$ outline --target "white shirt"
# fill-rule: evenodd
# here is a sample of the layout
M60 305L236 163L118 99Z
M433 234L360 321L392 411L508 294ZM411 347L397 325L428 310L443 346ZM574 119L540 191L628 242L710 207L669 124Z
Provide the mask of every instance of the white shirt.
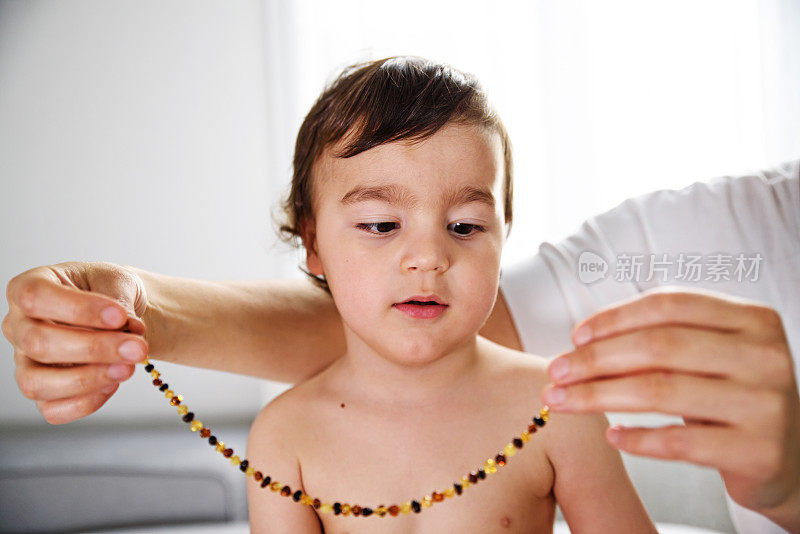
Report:
M587 220L576 233L559 243L542 243L537 254L521 262L503 267L500 285L525 351L551 357L572 349L570 334L574 324L608 305L659 285L700 287L767 303L781 315L795 363L796 376L800 376L800 160L754 174L718 178L677 190L662 190L627 200L612 210ZM732 518L740 533L776 533L785 531L763 517L743 508L727 498ZM678 480L669 491L682 491L683 481ZM608 266L604 276L600 274L604 263ZM695 271L688 267L693 260ZM592 283L591 276L601 277Z

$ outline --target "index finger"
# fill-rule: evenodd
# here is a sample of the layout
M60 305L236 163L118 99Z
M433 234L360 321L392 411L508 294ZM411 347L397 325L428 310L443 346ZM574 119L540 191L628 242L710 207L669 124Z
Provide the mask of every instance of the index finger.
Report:
M704 289L664 286L647 291L640 295L602 310L578 323L573 330L572 336L574 344L578 346L613 335L646 327L666 324L690 326L728 331L740 330L774 320L778 315L772 309L758 302Z
M39 267L17 276L7 283L7 299L10 306L17 306L27 317L50 320L70 325L107 329L118 329L128 321L126 310L118 303L112 299L103 295L82 290L64 285L52 271L43 267Z

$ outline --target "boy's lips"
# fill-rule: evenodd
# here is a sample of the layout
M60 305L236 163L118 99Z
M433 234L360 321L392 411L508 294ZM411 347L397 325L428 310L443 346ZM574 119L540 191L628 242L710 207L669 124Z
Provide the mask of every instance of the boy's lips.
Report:
M448 307L441 298L435 295L427 296L415 296L410 298L403 302L397 303L392 306L396 308L412 318L429 319L440 316Z

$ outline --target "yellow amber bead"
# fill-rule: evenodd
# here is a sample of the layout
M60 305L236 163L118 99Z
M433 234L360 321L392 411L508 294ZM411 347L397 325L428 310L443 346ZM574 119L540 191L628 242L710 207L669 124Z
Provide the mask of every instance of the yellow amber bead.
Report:
M408 515L411 511L411 503L407 501L403 503L400 507L400 512L404 515Z
M332 505L329 503L324 503L320 506L319 511L323 513L330 513L332 510Z
M270 484L270 490L274 492L278 492L281 490L282 486L280 482L275 481Z
M488 466L495 466L496 464L495 460L491 458L489 460L488 458L485 465Z
M149 365L150 364L149 359L145 358L145 360L141 363L145 366Z
M153 379L157 379L161 376L160 375L158 371L154 369L150 373Z
M493 474L497 472L497 467L495 466L485 466L484 469L487 474Z
M445 490L444 489L443 495L447 498L451 498L455 495L455 491L453 487L450 487Z
M463 488L468 488L471 484L467 475L461 477L461 484Z
M192 432L195 432L201 429L203 426L202 422L198 420L194 420L191 424L190 428Z
M186 415L188 412L188 408L186 405L182 405L178 407L178 413L181 415Z
M218 452L222 452L225 450L225 446L224 442L220 441L218 441L216 447L216 451Z
M300 499L301 504L306 505L310 505L313 503L313 499L312 499L307 495L303 494Z
M516 453L516 449L512 443L510 443L505 446L503 450L503 454L507 457L511 457L515 455Z
M375 511L379 516L385 516L388 511L388 508L385 506L378 506Z
M230 460L232 465L239 465L241 462L240 458L236 455L235 455L230 458Z
M173 391L168 389L167 391L166 389L165 396L166 398L170 399L174 396L174 392Z
M431 497L426 495L422 500L421 505L425 508L430 508L432 505L432 499Z
M245 474L247 475L245 476L250 476L250 477L254 476L255 470L252 466L249 466L246 470Z
M525 443L530 441L531 437L529 432L525 431L520 435L520 439Z
M343 504L341 507L342 514L346 516L350 514L351 508L349 504Z

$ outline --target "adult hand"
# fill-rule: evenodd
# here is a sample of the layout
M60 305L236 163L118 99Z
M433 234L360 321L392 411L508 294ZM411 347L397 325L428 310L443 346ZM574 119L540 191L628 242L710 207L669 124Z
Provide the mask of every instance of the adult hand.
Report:
M7 286L8 313L2 324L2 332L13 346L17 383L25 396L36 401L38 408L48 422L58 424L73 421L97 411L116 391L120 383L132 375L135 362L143 360L148 353L144 322L140 319L147 305L147 297L140 277L125 267L103 262L68 262L29 270L11 279Z
M543 390L543 400L558 412L658 412L682 416L685 424L647 429L616 426L609 429L606 438L616 447L632 454L683 461L718 469L730 496L743 506L763 514L790 531L800 531L800 402L793 361L780 316L771 307L713 292L664 287L599 312L576 325L572 335L576 349L554 358L547 371L553 384Z

